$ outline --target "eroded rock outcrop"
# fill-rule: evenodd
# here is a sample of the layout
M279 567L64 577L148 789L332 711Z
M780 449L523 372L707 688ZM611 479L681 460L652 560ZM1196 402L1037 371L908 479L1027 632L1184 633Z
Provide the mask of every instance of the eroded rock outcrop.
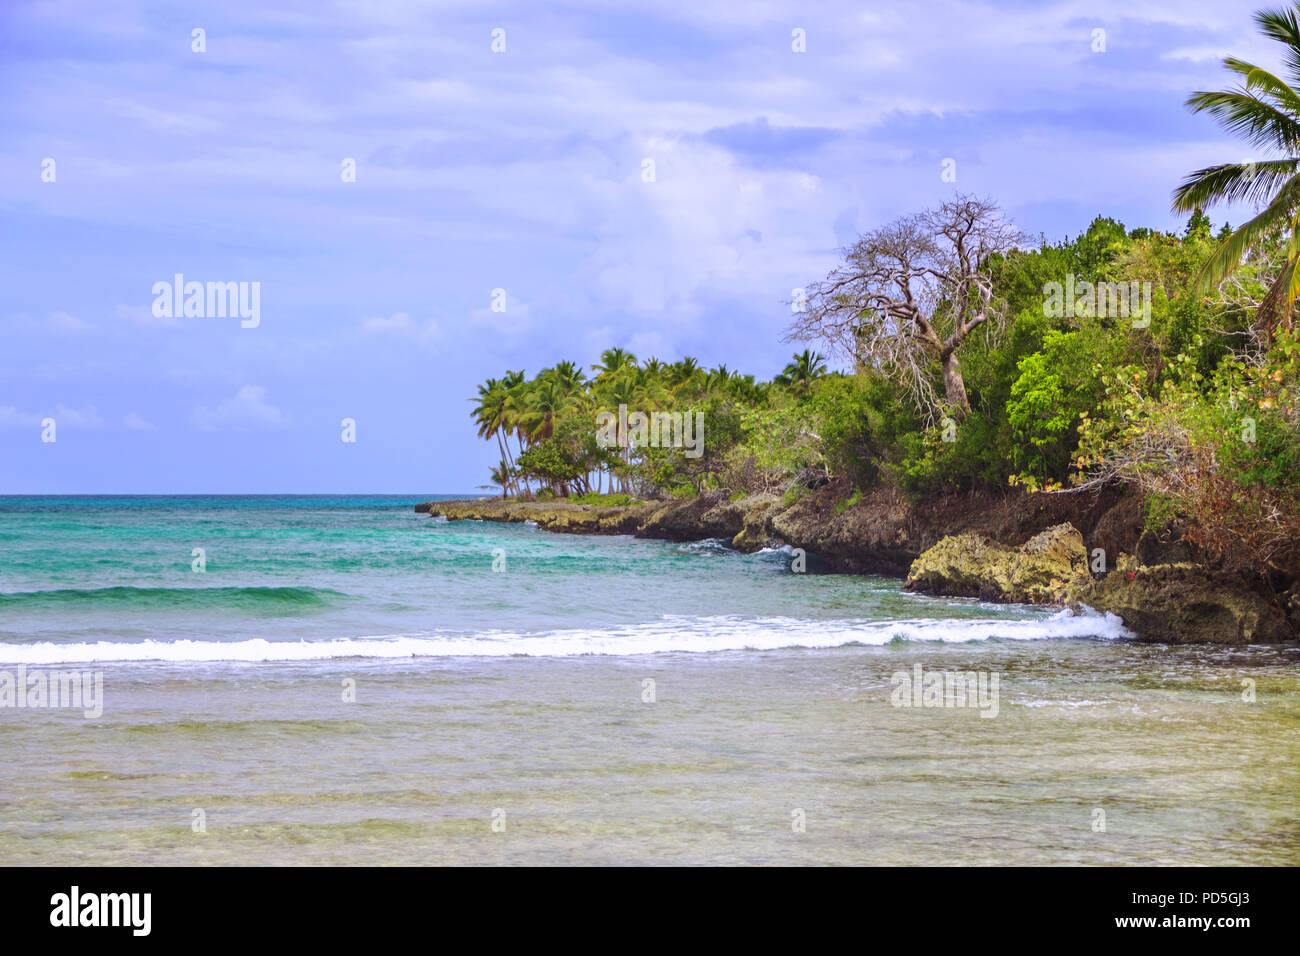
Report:
M657 506L653 504L637 504L625 506L598 506L552 501L531 502L484 498L480 499L425 502L415 506L416 512L445 517L449 520L479 520L499 522L533 522L545 530L581 534L630 534L640 528Z
M427 502L415 510L454 520L532 521L545 530L581 534L624 534L678 541L718 538L745 552L785 545L803 549L834 571L905 575L909 589L994 601L1088 607L1117 614L1144 641L1242 643L1293 640L1300 631L1300 584L1276 597L1259 585L1187 560L1177 531L1157 536L1143 530L1141 499L1119 491L1094 496L960 495L914 502L881 488L848 504L826 487L792 502L770 494L733 500L724 493L622 506L591 506L562 501L520 502L498 499ZM1116 569L1102 579L1093 579L1088 567L1093 547L1119 557Z
M1090 583L1087 555L1081 534L1070 524L1064 523L1042 531L1017 549L999 544L975 534L950 535L919 556L909 570L904 586L908 589L944 595L974 597L990 601L1038 604L1063 604L1079 589Z
M743 552L750 553L781 543L775 536L770 524L770 517L780 504L780 499L774 495L759 495L745 499L740 503L742 507L742 527L732 538L732 546Z
M670 501L655 506L635 533L638 537L655 538L678 541L717 538L731 539L741 530L744 514L743 509L724 493L715 492L690 499Z
M1113 613L1144 640L1171 643L1220 643L1227 644L1272 643L1294 639L1285 612L1238 575L1215 571L1194 563L1182 562L1145 566L1123 556L1114 572L1080 590L1071 603Z

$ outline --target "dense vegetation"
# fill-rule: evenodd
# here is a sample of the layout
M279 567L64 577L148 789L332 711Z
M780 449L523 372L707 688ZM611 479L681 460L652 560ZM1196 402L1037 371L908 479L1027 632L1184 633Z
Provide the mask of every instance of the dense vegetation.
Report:
M833 482L847 499L886 484L916 496L1015 486L1037 494L1075 494L1120 481L1143 491L1151 524L1178 521L1187 537L1218 561L1296 573L1300 507L1300 346L1293 323L1300 280L1300 159L1212 167L1193 173L1175 194L1175 207L1192 210L1182 234L1159 232L1098 216L1077 238L1028 245L990 203L965 197L874 231L846 250L841 267L809 289L807 306L797 310L789 337L823 344L848 372L828 371L823 356L805 349L771 382L720 367L706 371L691 357L667 363L610 348L589 372L567 361L529 378L519 371L480 386L475 413L483 437L497 441L503 458L492 478L510 495L693 495L717 488L736 495ZM1246 81L1240 90L1195 94L1188 103L1259 145L1300 154L1300 90L1254 67L1231 59L1225 64ZM612 443L599 440L598 411L703 411L703 455L691 458L680 448L639 446L623 425ZM1240 228L1213 231L1200 205L1246 197L1264 209ZM1300 28L1294 11L1257 17L1265 33L1288 44L1287 61L1300 87Z
M480 387L475 411L482 436L498 442L503 458L492 478L510 495L557 495L620 492L643 497L696 494L715 488L737 493L787 491L817 475L841 485L845 498L886 482L916 494L1019 485L1034 491L1061 492L1112 481L1131 482L1148 491L1153 521L1173 513L1193 518L1211 550L1227 551L1248 539L1252 556L1268 563L1293 560L1300 451L1300 345L1290 321L1260 329L1255 319L1285 250L1278 244L1262 246L1222 289L1203 296L1193 292L1198 270L1216 246L1206 216L1196 213L1181 236L1133 228L1099 217L1081 236L1028 251L1014 250L986 263L1002 318L985 323L962 347L962 375L971 410L957 417L948 406L924 407L886 371L863 366L850 374L827 371L821 355L805 350L770 383L722 367L706 370L690 357L669 364L610 348L588 375L571 361L529 377L518 371ZM631 409L704 412L703 455L689 459L681 448L630 447L625 432L614 447L600 446L597 412ZM1070 278L1076 290L1085 282L1150 282L1149 326L1134 327L1139 318L1088 314L1049 316L1044 286Z

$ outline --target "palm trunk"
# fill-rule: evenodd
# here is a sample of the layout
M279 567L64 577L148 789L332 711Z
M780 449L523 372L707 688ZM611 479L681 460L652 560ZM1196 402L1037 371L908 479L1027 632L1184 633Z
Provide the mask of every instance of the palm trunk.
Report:
M502 455L502 461L507 470L503 484L503 499L513 489L514 481L512 474L513 467L509 459L508 451L505 443L502 437L500 430L497 430L496 435Z
M523 480L525 495L530 498L532 497L532 491L527 476L523 476ZM516 434L516 438L519 445L521 456L525 450L524 439L522 434L517 431Z

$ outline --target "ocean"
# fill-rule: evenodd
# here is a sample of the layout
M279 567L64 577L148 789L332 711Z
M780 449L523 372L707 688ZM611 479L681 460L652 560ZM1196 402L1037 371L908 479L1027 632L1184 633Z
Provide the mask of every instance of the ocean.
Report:
M298 864L449 863L1198 864L1300 863L1300 681L1297 648L1139 645L1113 617L904 593L895 578L792 572L788 550L741 555L719 540L689 543L550 534L529 525L455 522L414 514L412 504L435 496L0 496L0 743L9 771L0 783L0 863ZM59 671L100 675L95 708L4 695L5 682ZM923 675L949 681L935 697L922 693ZM965 698L951 675L980 677Z

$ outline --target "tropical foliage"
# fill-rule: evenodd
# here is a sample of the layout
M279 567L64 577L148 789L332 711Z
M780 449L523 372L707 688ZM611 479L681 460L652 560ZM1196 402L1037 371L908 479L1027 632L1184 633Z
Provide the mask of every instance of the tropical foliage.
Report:
M758 467L735 450L751 429L743 423L745 415L787 407L826 373L824 359L810 351L794 358L778 385L719 366L708 370L691 356L669 364L652 357L644 362L622 348L611 348L586 372L573 362L561 362L529 379L521 370L479 385L474 412L480 436L497 442L502 461L493 471L493 479L507 496L695 493L725 485L737 472ZM604 411L617 417L620 407L630 412L700 414L706 423L698 458L685 447L651 447L634 440L620 419L611 441L602 441L597 414Z
M1227 130L1242 136L1253 149L1268 155L1262 158L1218 164L1192 172L1174 193L1174 209L1189 212L1220 202L1253 202L1258 214L1228 234L1202 267L1197 282L1197 291L1206 292L1230 275L1260 242L1284 240L1286 248L1259 314L1261 324L1268 326L1279 318L1288 323L1300 290L1300 165L1300 23L1300 3L1288 8L1260 11L1253 17L1263 35L1281 44L1287 76L1284 80L1265 68L1234 57L1225 58L1222 65L1240 81L1237 88L1214 92L1196 92L1186 102L1191 111L1208 114Z
M1084 492L1108 483L1126 482L1146 492L1153 513L1188 516L1206 536L1207 549L1279 566L1293 563L1300 450L1300 349L1290 328L1260 329L1256 320L1286 253L1283 245L1262 243L1210 294L1197 293L1196 277L1219 243L1206 217L1197 211L1179 235L1097 219L1078 237L992 256L981 266L1008 319L973 332L963 346L962 375L970 409L958 419L937 417L890 370L862 365L850 371L826 371L824 358L809 349L793 357L770 382L720 366L709 370L690 357L669 363L610 348L587 372L567 361L529 378L517 371L481 385L474 413L482 436L498 443L502 459L492 478L510 495L693 495L718 488L737 494L829 483L846 498L884 483L915 496L1012 486L1043 492ZM682 449L633 446L621 432L612 448L598 442L597 412L622 406L639 411L701 412L704 419L703 454L692 459ZM1072 284L1149 283L1142 318L1083 306L1057 314L1044 291L1053 283ZM937 359L926 368L934 394L943 396L943 369Z
M492 477L507 495L659 496L776 491L795 501L809 488L828 484L844 503L881 484L915 496L1016 486L1033 493L1082 493L1121 482L1143 493L1150 523L1183 522L1185 536L1212 558L1269 573L1300 574L1300 345L1293 322L1300 280L1300 8L1257 14L1263 34L1282 43L1287 79L1232 57L1224 65L1242 80L1237 90L1196 94L1187 102L1275 158L1207 167L1190 174L1174 195L1174 207L1191 215L1177 235L1097 217L1078 237L1030 246L991 201L963 197L869 233L843 252L843 262L824 281L808 283L807 302L786 335L821 344L844 366L836 372L811 347L795 355L770 382L687 358L669 363L610 348L587 370L566 361L533 376L514 371L480 386L474 414L482 437L497 442L501 460ZM597 414L619 408L704 415L703 453L637 444L621 420L615 442L601 442ZM1241 226L1213 231L1203 205L1240 199L1258 203L1257 215Z

